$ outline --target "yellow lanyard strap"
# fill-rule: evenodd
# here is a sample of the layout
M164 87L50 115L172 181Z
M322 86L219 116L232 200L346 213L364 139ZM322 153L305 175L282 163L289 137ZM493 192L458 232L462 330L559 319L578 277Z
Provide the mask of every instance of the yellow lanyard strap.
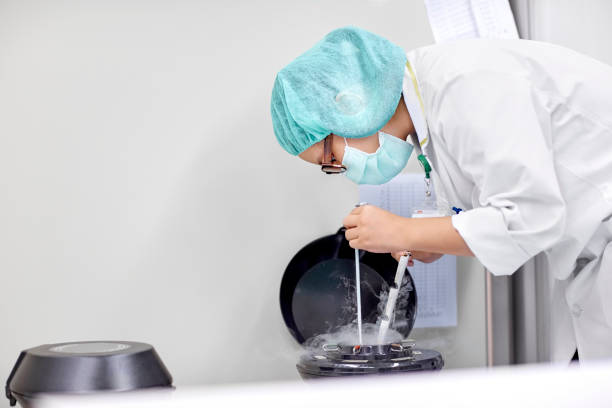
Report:
M429 163L423 153L421 147L426 141L427 137L420 143L416 134L412 134L411 137L415 148L418 154L417 158L424 170L426 179L430 178L431 167ZM406 62L406 66L410 75L416 94L420 104L424 119L425 113L424 104L417 86L416 78L414 74L413 70L409 62Z

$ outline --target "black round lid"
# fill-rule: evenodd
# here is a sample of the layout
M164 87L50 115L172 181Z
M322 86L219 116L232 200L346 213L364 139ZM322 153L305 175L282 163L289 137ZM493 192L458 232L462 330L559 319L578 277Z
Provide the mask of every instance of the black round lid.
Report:
M357 346L331 345L303 354L296 366L301 376L305 379L375 374L388 374L419 371L440 370L444 364L442 357L438 351L414 348L414 343L408 344L403 342L394 344Z
M280 304L283 318L292 335L300 344L317 335L328 333L340 327L348 325L355 320L356 313L355 290L355 250L351 248L344 235L345 229L341 227L336 233L314 240L301 249L291 260L285 270L280 286ZM398 263L388 254L372 253L359 250L361 289L362 323L375 325L381 313L381 297L393 282ZM397 331L404 337L408 336L416 319L417 295L410 272L406 271L397 305L393 322L390 327Z
M14 406L16 398L25 397L31 398L40 393L84 393L104 391L127 391L155 387L172 387L172 377L153 347L149 344L125 341L85 341L43 345L22 351L6 383L6 395Z

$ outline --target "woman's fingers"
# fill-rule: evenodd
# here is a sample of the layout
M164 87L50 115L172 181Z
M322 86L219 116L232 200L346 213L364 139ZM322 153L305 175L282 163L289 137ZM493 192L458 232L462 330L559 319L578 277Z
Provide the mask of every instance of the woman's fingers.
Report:
M355 207L349 214L349 215L344 218L343 223L344 227L348 229L354 227L358 225L359 216L363 210L363 206L359 206L361 207Z
M398 263L400 259L405 253L406 255L406 251L399 251L391 253L392 257L398 261ZM410 255L409 261L409 263L411 259L412 261L412 255Z
M400 258L407 252L405 251L401 251L397 252L391 253L391 255L395 260L399 262ZM414 260L412 254L409 256L408 265L409 266L414 266Z
M347 215L343 221L343 223L344 227L348 229L355 227L359 224L358 223L359 216L351 213L352 214Z
M398 243L401 239L404 223L403 218L378 207L370 205L364 205L353 209L349 215L343 220L343 224L347 231L353 229L357 228L359 232L357 237L348 233L347 238L354 248L355 247L376 253L387 253L398 250ZM359 239L359 244L352 243L355 239Z
M359 237L358 233L357 228L349 228L351 229L346 229L345 233L345 237L349 242L353 240L355 240Z
M351 248L358 249L364 249L359 239L354 239L350 241L349 240L349 245Z
M414 254L415 259L419 260L421 262L426 263L430 263L435 261L440 258L443 254L431 253L432 252L415 251Z
M357 215L361 213L364 207L365 206L359 206L357 207L356 207L352 210L350 214L352 214Z

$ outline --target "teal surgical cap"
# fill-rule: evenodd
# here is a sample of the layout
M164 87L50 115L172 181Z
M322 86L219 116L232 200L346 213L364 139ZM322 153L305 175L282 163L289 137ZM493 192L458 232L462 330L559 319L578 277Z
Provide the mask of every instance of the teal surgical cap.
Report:
M274 132L281 146L292 155L299 154L331 133L350 138L361 138L375 133L387 123L395 112L401 95L406 56L401 48L382 37L355 27L345 27L330 32L312 48L298 57L277 74L272 93L271 110Z

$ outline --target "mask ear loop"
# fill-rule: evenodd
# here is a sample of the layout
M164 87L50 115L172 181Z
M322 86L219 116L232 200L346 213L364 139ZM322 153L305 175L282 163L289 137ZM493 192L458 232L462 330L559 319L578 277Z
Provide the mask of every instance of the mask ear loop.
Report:
M345 137L343 137L343 138L345 142L345 146L349 147L348 146L348 145L347 141Z

